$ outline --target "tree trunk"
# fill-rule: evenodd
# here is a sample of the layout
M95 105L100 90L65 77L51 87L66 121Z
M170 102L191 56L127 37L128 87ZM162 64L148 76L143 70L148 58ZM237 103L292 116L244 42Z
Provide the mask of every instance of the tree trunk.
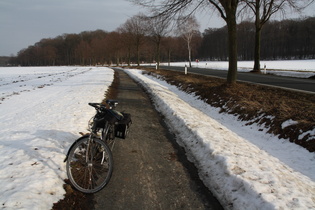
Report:
M227 18L228 34L228 39L229 59L229 65L227 79L227 83L230 84L235 84L237 79L237 34L236 26L237 26L236 22L236 18L235 13L233 15L231 11L230 13L226 15L230 16Z
M191 62L191 52L190 41L188 41L188 46L189 60L189 67L191 68L192 67Z
M255 16L256 14L255 23L255 30L256 28L255 35L255 41L254 58L254 65L253 72L261 73L260 72L260 46L261 32L261 28L260 21L261 23L260 14L260 1L258 0L256 0L256 3L255 8L256 11Z
M161 38L158 38L157 41L156 45L157 43L157 59L156 57L157 63L157 68L159 71L160 67L160 53L161 49L160 51L161 45Z
M171 58L171 51L172 50L168 49L168 66L170 66Z
M137 47L137 66L140 66L140 49L138 48L140 48L138 44Z
M260 27L256 27L255 40L255 44L254 61L254 65L253 72L260 73L260 49L261 45L260 43L261 33L261 29Z
M130 67L131 61L131 49L132 48L128 47L128 67Z

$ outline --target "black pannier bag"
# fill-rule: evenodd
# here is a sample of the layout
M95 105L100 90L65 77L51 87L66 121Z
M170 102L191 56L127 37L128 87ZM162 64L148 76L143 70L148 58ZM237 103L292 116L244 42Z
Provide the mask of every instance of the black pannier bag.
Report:
M116 123L117 122L118 122L124 118L123 113L121 113L115 110L109 109L108 109L105 116L105 120L112 124Z
M119 138L125 139L129 131L129 128L132 123L131 116L130 114L126 113L122 113L123 115L123 119L115 123L115 136Z
M115 110L106 110L106 112L99 113L94 117L93 121L93 125L92 130L94 130L98 128L104 128L106 121L110 123L111 124L116 124L116 123L124 118L123 114Z

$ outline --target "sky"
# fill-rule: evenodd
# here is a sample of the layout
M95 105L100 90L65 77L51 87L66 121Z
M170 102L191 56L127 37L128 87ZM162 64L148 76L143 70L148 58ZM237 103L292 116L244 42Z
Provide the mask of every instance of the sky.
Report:
M44 38L54 38L62 34L75 33L79 33L85 31L93 31L99 29L106 31L114 31L128 19L140 12L145 12L145 9L135 5L126 0L115 0L111 1L107 0L0 0L0 56L7 56L16 55L19 51L32 45ZM196 15L199 23L201 32L208 27L217 28L225 25L224 21L216 14L203 11ZM315 16L315 4L313 4L311 9L306 13L311 16Z

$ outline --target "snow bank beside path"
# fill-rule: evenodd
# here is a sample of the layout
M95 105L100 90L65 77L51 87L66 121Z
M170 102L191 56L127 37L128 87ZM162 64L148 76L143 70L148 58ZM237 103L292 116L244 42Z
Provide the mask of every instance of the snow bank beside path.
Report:
M0 158L0 208L7 209L51 209L53 204L64 197L63 180L67 178L64 159L69 146L80 136L79 132L85 132L87 128L87 122L93 115L95 111L92 107L88 106L88 102L101 102L108 87L113 81L113 70L108 68L82 67L12 67L10 68L0 68Z
M199 170L200 175L204 182L218 198L226 209L315 209L315 172L312 168L315 161L314 153L310 153L296 145L285 142L279 145L279 140L260 133L251 131L247 133L250 128L240 128L241 122L236 121L227 123L223 115L218 116L216 121L209 115L214 109L196 98L180 91L175 87L147 75L142 75L140 70L126 70L126 72L143 85L151 95L156 107L166 118L171 127L179 138L179 143L185 147L186 151ZM271 149L278 146L282 147L275 150ZM237 124L233 130L233 123ZM287 152L282 148L289 148ZM258 140L252 143L252 139ZM299 166L300 162L304 166Z

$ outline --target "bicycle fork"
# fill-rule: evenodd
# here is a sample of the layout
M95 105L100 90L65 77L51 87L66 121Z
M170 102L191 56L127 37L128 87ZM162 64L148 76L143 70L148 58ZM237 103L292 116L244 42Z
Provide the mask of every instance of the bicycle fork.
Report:
M92 175L93 161L92 163L93 159L93 155L92 148L93 140L91 136L90 135L88 142L86 153L86 161L88 169L88 173L89 185L92 186Z
M86 162L88 163L88 167L91 168L92 168L93 164L94 151L98 150L96 149L100 149L102 150L102 154L101 165L103 165L105 158L105 154L106 154L103 148L94 148L92 147L93 143L92 144L93 140L91 136L89 138L88 147L86 151ZM90 156L89 154L90 152Z

